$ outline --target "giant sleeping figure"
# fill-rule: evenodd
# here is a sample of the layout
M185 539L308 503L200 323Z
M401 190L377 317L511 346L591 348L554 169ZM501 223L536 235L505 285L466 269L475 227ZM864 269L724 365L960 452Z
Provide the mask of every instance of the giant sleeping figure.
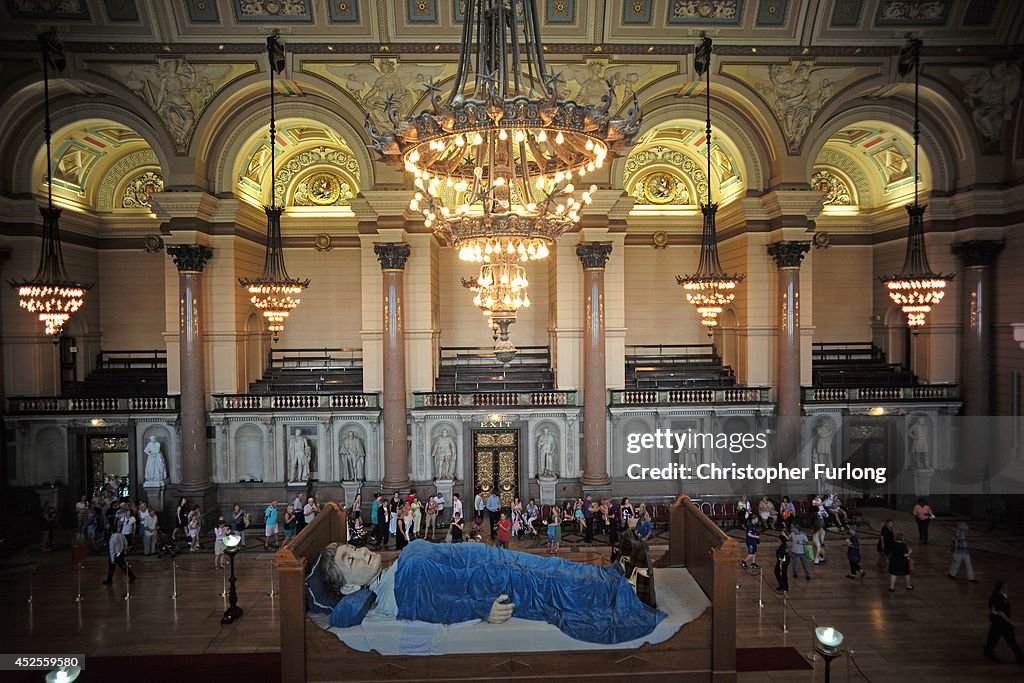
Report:
M611 644L633 640L650 634L666 614L641 602L623 575L619 563L606 566L585 565L560 558L542 557L476 543L436 544L417 539L404 549L396 562L381 573L381 556L366 549L334 543L323 549L319 564L324 580L341 595L350 595L367 586L377 597L369 616L386 617L440 624L453 624L474 620L502 623L513 617L550 623L572 638L590 642Z

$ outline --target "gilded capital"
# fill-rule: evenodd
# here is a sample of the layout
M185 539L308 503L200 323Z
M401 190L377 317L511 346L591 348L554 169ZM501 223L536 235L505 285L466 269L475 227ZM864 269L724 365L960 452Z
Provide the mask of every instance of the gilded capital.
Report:
M409 243L374 243L374 251L377 256L381 266L382 270L404 270L406 262L410 255L411 249Z
M774 260L778 268L799 268L804 256L810 248L811 244L809 241L782 241L773 243L767 245L767 252Z
M585 270L594 269L603 269L609 257L612 250L612 242L580 242L577 246L576 253L582 264Z
M213 249L205 245L193 244L186 244L182 245L171 245L165 249L172 259L179 272L202 272L205 266L212 256Z

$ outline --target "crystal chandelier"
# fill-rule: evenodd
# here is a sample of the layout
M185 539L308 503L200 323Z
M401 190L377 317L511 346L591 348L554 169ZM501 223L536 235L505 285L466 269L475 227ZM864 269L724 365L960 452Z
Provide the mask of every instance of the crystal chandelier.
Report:
M53 33L39 35L42 53L44 80L44 126L47 167L47 206L39 208L43 219L43 238L39 265L35 276L30 280L16 281L12 280L8 283L18 291L20 307L38 316L45 327L45 334L54 336L55 343L69 318L83 306L85 292L93 286L73 281L64 266L59 230L59 218L61 209L53 205L51 142L52 133L49 103L49 71L51 67L60 73L66 65L63 48Z
M269 132L271 168L271 204L264 207L267 217L268 230L264 269L260 277L253 279L238 279L241 285L251 296L251 302L264 316L276 342L291 311L301 303L299 296L309 285L310 279L300 280L289 277L284 262L280 220L283 208L275 205L276 167L275 162L275 99L274 74L283 72L285 65L284 46L280 43L276 31L266 39L270 64L270 125Z
M718 206L711 201L712 176L711 171L711 142L712 138L710 92L712 40L705 36L696 50L694 66L698 75L707 75L706 104L707 108L706 131L708 170L708 201L700 206L703 216L703 227L700 257L697 272L691 275L677 276L677 283L684 288L688 302L695 306L701 317L701 322L707 329L709 336L713 333L712 328L718 325L718 316L735 297L734 289L745 276L741 274L725 274L719 260L715 220Z
M923 216L926 206L919 205L918 198L920 175L918 171L919 143L920 128L919 123L919 71L921 40L913 39L900 51L898 71L902 77L914 71L914 203L906 207L909 217L907 247L904 265L899 274L884 276L880 278L887 288L890 298L906 314L908 326L915 335L925 323L932 306L940 303L944 296L947 283L954 279L954 274L939 274L932 271L928 261L924 239Z
M530 300L526 291L528 284L524 267L514 261L501 260L490 263L484 263L476 280L465 278L462 281L463 286L477 294L472 301L484 314L492 331L495 344L495 356L501 363L508 364L517 353L517 349L509 339L508 327L516 321L519 309L530 307Z

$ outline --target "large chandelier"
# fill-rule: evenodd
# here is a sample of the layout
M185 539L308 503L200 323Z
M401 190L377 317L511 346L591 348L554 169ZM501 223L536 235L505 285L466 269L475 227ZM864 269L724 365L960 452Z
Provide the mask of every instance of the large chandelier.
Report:
M932 306L940 303L944 296L947 283L954 279L954 274L939 274L932 271L928 261L924 239L923 214L926 208L918 203L919 182L920 176L918 169L920 127L919 122L919 63L922 43L919 39L913 39L900 51L898 71L902 77L914 71L914 199L913 204L906 207L909 217L907 247L904 265L899 274L884 276L880 278L887 288L890 298L906 315L908 325L915 335L926 322L926 317Z
M281 235L280 218L284 208L275 205L276 194L274 184L276 180L275 149L276 130L275 125L275 99L274 74L283 72L285 65L284 47L280 42L275 31L267 40L270 69L270 126L269 131L271 170L271 204L264 207L267 217L267 242L264 268L260 277L253 279L238 279L241 285L251 296L251 302L264 316L276 342L290 313L302 302L299 296L310 283L310 279L300 280L289 277L285 266Z
M527 291L528 283L524 267L515 261L499 260L481 265L479 276L475 280L466 278L462 279L463 286L476 293L473 302L481 310L494 334L495 348L495 356L501 363L508 364L518 351L509 339L508 326L516 321L519 308L529 308L530 302Z
M63 48L52 32L39 35L42 53L44 80L44 126L47 168L47 207L39 207L43 220L43 237L39 265L35 276L30 280L16 281L12 280L8 283L18 291L20 307L36 315L43 324L47 335L53 335L55 341L62 332L63 326L83 305L85 292L93 285L82 284L72 279L66 269L63 261L59 228L59 218L61 209L53 205L53 192L51 146L52 131L49 104L49 71L51 67L60 73L66 65Z
M706 75L707 80L706 87L706 135L708 170L708 191L707 202L701 205L703 224L700 257L697 272L691 275L677 276L677 283L684 288L688 302L695 306L701 317L701 322L707 329L709 336L713 333L712 329L718 325L718 316L735 297L734 289L745 276L741 274L726 274L720 264L717 241L715 221L718 206L712 202L711 147L712 134L711 121L710 88L712 41L710 37L704 37L695 54L694 68L698 75Z

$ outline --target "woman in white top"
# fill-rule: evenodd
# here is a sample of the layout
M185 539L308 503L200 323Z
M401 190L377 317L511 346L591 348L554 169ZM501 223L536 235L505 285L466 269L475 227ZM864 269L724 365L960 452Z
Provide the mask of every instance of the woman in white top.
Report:
M815 557L814 564L819 565L825 562L825 539L826 535L825 526L825 522L822 518L815 521L815 529L813 535L813 543L815 551Z
M225 566L224 561L224 538L229 534L229 527L227 526L223 517L220 517L215 528L215 544L214 548L215 560L215 568L221 569Z

